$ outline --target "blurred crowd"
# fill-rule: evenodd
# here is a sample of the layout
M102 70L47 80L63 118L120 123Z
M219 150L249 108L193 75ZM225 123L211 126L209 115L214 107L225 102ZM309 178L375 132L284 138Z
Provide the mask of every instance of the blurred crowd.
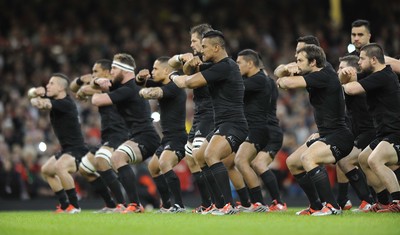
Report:
M102 58L111 59L115 53L126 52L134 56L138 69L150 68L157 57L164 55L171 56L175 54L191 51L189 30L191 26L201 23L208 23L225 34L229 53L233 58L241 49L250 48L261 53L267 72L273 77L273 71L279 64L293 61L297 37L311 34L317 36L327 56L328 60L336 69L339 57L344 55L350 39L350 26L352 21L359 18L371 21L372 41L380 43L384 48L387 54L394 57L400 54L400 17L400 4L395 0L388 0L383 4L379 1L342 1L342 23L330 19L330 1L308 0L291 0L285 1L273 0L255 1L233 0L204 0L188 1L168 0L158 1L138 0L116 1L72 0L68 1L20 0L0 0L0 162L0 198L16 198L25 199L52 195L51 191L40 175L40 165L59 148L49 122L47 115L30 106L25 94L30 87L44 85L53 72L62 72L72 78L82 74L90 73L93 62ZM284 145L277 157L274 166L283 190L291 193L290 184L284 159L316 129L313 116L306 91L282 91L278 103L278 116L285 133ZM89 104L79 103L82 127L88 144L96 144L100 142L100 125L97 110ZM190 177L183 162L178 170L184 184L183 190L192 191L191 181L186 179ZM191 102L188 98L188 126L191 120ZM82 196L86 195L83 182Z

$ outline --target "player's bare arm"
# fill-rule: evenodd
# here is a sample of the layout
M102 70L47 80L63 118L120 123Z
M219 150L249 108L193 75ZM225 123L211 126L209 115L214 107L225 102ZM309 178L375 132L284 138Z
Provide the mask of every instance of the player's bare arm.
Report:
M81 76L80 76L74 79L70 84L70 88L72 92L77 92L81 87L81 86L85 85L90 84L90 83L93 78L94 77L90 74L86 74Z
M163 96L163 92L161 88L159 87L152 87L150 88L143 88L139 91L139 95L144 98L147 99L161 99Z
M303 88L305 88L307 84L303 76L289 76L287 77L282 77L277 80L277 82L276 82L279 88L284 89Z
M30 100L32 106L33 106L39 109L46 110L50 110L52 107L50 100L51 99L39 97L35 97Z
M296 63L295 62L291 62L293 63L279 65L275 70L274 73L275 76L279 78L282 77L288 76L292 76L298 73L298 67Z
M182 69L184 63L188 61L193 58L193 54L191 53L184 53L186 54L181 54L175 55L171 58L168 61L169 66L175 69L176 70Z
M359 82L355 81L351 82L350 82L344 85L343 86L345 93L349 95L355 95L365 93L365 91L364 89Z

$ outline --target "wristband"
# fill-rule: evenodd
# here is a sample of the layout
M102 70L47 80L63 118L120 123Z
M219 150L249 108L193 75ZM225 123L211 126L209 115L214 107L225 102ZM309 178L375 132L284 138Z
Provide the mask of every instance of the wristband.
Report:
M80 86L81 86L85 83L81 80L81 77L78 77L76 81L76 84Z
M169 79L173 81L174 78L178 76L179 76L178 72L174 71L172 72L168 75Z
M177 62L182 63L183 62L181 56L181 54L179 54L179 56L178 54L176 58Z

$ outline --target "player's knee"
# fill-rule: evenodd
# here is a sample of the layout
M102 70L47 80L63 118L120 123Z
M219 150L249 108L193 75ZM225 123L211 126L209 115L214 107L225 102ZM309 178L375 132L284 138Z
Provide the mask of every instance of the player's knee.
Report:
M126 144L122 144L117 148L116 153L112 158L113 166L115 162L117 164L122 161L124 164L129 162L134 163L137 161L136 153L132 147ZM127 156L127 160L125 157L123 156Z
M90 174L94 174L96 173L96 169L93 164L92 164L87 156L84 156L81 160L80 164L79 165L79 170L82 174L83 175Z

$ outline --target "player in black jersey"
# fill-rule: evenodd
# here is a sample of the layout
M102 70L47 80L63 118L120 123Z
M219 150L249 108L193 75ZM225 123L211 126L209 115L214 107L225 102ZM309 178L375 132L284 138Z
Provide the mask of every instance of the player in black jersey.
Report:
M136 79L138 83L142 82L146 88L142 88L139 93L144 99L157 99L159 104L161 125L163 137L160 145L155 154L150 161L148 167L150 173L156 184L162 200L162 205L160 209L160 213L177 213L186 212L183 204L179 179L172 169L185 157L185 151L184 147L187 140L187 136L185 128L186 112L186 95L185 91L179 88L169 78L169 74L174 70L168 64L169 57L159 57L154 63L151 74L146 68L140 71ZM174 198L174 203L172 204L170 199L171 193Z
M214 120L212 102L207 86L193 89L194 115L191 128L189 133L187 142L185 146L185 151L186 155L184 159L186 162L194 178L194 182L198 187L201 197L201 205L193 210L194 213L201 213L211 208L211 202L210 188L200 167L195 160L197 151L198 150L208 134L214 129ZM213 29L209 24L201 24L195 26L190 29L191 41L190 47L191 47L194 53L189 53L174 55L168 62L169 65L176 70L181 70L184 63L190 60L195 56L201 56L201 40L204 33Z
M363 19L359 19L352 22L351 29L351 44L349 45L348 50L349 54L359 56L361 48L366 45L370 43L371 35L370 22L366 20ZM384 56L386 65L390 65L395 73L400 74L400 61L394 58L388 56Z
M113 201L106 185L97 172L97 170L104 171L111 167L111 156L113 151L121 144L128 139L128 132L123 119L119 114L114 105L105 106L99 107L99 111L101 119L101 147L93 147L82 159L79 171L91 184L95 192L99 194L103 199L105 203L105 207L98 211L95 212L99 213L106 213L113 212L116 207L115 201ZM112 61L104 59L102 59L95 62L92 69L92 74L88 74L77 78L71 83L70 87L73 92L76 92L76 97L81 100L87 100L95 93L100 93L101 89L94 89L90 84L93 79L98 78L111 78L111 74L110 74Z
M390 192L392 199L390 204L384 208L382 203L378 203L374 204L372 210L380 212L400 212L400 187L396 177L392 170L387 166L399 165L400 155L400 85L396 75L393 71L390 66L385 65L385 59L382 47L375 43L371 43L361 47L359 64L363 72L370 75L358 81L354 81L344 85L345 92L350 95L366 93L369 110L373 117L377 132L377 136L375 140L370 143L368 147L363 150L359 157L360 164L367 177L369 183L377 193L378 201L381 202L382 197L381 193L386 189Z
M265 207L258 176L251 165L252 160L254 160L260 150L266 147L269 139L268 116L267 112L269 108L271 96L271 89L268 82L267 77L263 70L260 69L261 63L257 52L250 49L245 49L238 53L237 61L244 83L245 88L244 101L244 111L249 127L249 132L247 138L240 146L236 154L235 161L236 166L242 175L245 181L250 193L251 204L248 208L242 205L238 206L238 209L243 212L265 212L269 210L266 205Z
M350 153L353 146L353 137L345 122L345 105L343 91L337 75L334 71L326 67L326 58L324 52L320 47L313 45L306 45L297 52L297 64L300 76L296 76L282 77L277 80L277 86L283 89L302 88L306 88L309 93L310 102L314 109L314 115L319 134L318 138L310 139L287 158L287 166L306 194L310 202L310 207L297 213L300 215L313 215L318 216L338 214L342 212L333 195L325 168L320 165L335 163ZM323 206L319 199L318 194L327 203Z
M251 166L254 170L260 177L269 192L272 199L271 205L269 207L269 212L286 211L287 209L287 205L282 199L280 195L278 183L275 174L267 167L271 164L279 150L281 149L283 141L283 133L282 129L279 125L279 121L277 117L276 112L277 100L279 95L277 87L275 82L266 72L261 58L258 53L259 59L260 68L267 77L269 100L268 98L267 117L267 122L268 132L269 136L267 144L264 148L260 150L255 158L251 163Z
M185 76L173 75L169 77L181 88L196 88L208 85L212 99L216 129L207 136L207 140L202 145L199 150L199 159L203 158L209 167L217 184L210 187L219 187L223 195L225 206L212 212L212 214L219 215L234 214L239 213L237 209L233 207L233 200L230 187L228 173L224 165L221 160L228 157L237 151L239 146L245 139L248 133L248 128L243 109L244 86L240 71L236 62L229 58L225 49L225 40L223 35L220 31L212 30L203 35L202 44L202 57L203 61L212 63L209 67L192 75L183 75ZM203 63L197 57L197 59L199 65Z
M375 139L376 132L374 126L372 117L368 111L365 93L354 96L345 95L347 122L352 132L355 137L353 149L349 155L339 161L336 166L337 170L338 188L338 196L337 201L344 211L351 208L351 204L347 194L349 181L362 202L358 209L352 210L356 212L368 211L375 202L375 201L368 186L364 175L359 167L358 160L358 156L364 148L368 146L370 142ZM342 84L347 83L349 79L350 74L352 79L356 80L356 73L360 72L358 64L359 57L353 55L350 55L339 58L340 63L337 73Z
M140 87L135 83L135 62L132 55L122 53L114 55L111 71L112 80L105 78L96 78L93 82L93 86L98 86L104 91L110 90L106 93L95 93L92 97L92 104L100 107L114 104L124 120L130 135L130 139L126 141L115 150L111 157L111 162L113 167L118 173L118 178L112 168L103 171L98 170L98 172L105 181L112 192L118 204L115 211L125 213L136 213L145 211L140 203L136 185L136 176L130 164L137 164L152 156L159 145L160 139L153 126L150 111L150 106L148 101L139 96ZM129 200L129 206L125 208L125 200L120 185L121 183L126 192Z
M46 110L50 110L50 118L51 124L61 146L61 151L48 159L46 163L42 166L41 172L58 198L60 204L55 213L79 213L81 210L78 203L74 181L71 175L77 171L81 157L85 155L87 151L84 143L84 139L81 130L76 105L68 94L69 78L63 74L57 73L52 75L45 89L43 87L31 88L28 92L31 104L39 109Z

